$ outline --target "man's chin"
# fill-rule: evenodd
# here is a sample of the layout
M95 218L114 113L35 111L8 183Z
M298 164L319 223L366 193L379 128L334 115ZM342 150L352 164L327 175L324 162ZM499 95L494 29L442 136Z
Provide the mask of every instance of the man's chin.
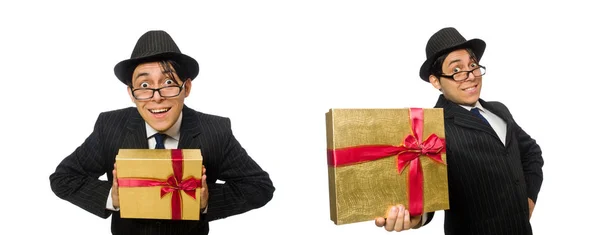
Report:
M145 120L152 128L159 132L163 132L168 130L173 124L169 125L168 123L164 122L164 123L162 122L158 123L154 121L155 122L151 121L150 122L146 120Z
M470 106L474 106L478 100L479 99L465 99L461 100L450 100L453 102L459 105Z
M469 95L463 99L461 100L464 105L474 106L479 99L479 93L474 94L470 95Z

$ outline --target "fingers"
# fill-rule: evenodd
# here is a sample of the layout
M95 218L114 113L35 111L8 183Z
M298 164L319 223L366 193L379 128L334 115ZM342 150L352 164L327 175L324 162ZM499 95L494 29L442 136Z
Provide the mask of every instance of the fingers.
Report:
M202 176L201 181L202 185L202 189L206 188L207 184L206 183L206 169L203 165Z
M117 179L116 174L116 170L113 170L113 183L112 185L113 189L118 187Z
M534 211L535 204L532 199L528 198L529 212L529 219L531 219L533 211Z
M398 215L398 208L397 206L393 206L388 213L385 226L386 231L393 231L395 227L396 220Z
M117 189L118 188L117 177L116 167L117 167L115 162L114 167L114 168L112 172L113 176L113 183L112 188L113 186L113 191Z
M201 209L206 208L206 204L208 204L204 201L207 201L205 197L206 197L205 192L206 192L206 188L201 188L200 191L201 191L200 193L201 197L200 206Z
M391 207L387 214L387 218L377 217L375 221L376 226L381 227L385 227L385 231L397 231L397 232L410 229L411 227L411 219L409 211L402 205L397 205Z
M206 179L207 177L205 173L206 172L206 168L203 167L203 171L201 180L203 193L204 193L205 190L207 190L207 186Z
M408 228L408 226L404 227L405 213L406 209L402 205L398 205L398 212L395 223L394 230L398 232Z
M375 223L377 227L383 227L385 225L386 219L382 217L378 217L375 219Z
M405 209L404 211L403 228L405 230L409 229L411 228L411 224L410 215L409 211Z
M202 176L201 181L202 185L200 191L201 189L201 199L202 197L201 204L201 208L206 208L208 201L208 190L206 180L207 177L205 173L206 173L206 169L203 165Z
M119 208L120 206L118 192L118 184L116 166L116 162L114 165L114 168L112 172L113 176L113 180L111 194L113 205L114 208Z

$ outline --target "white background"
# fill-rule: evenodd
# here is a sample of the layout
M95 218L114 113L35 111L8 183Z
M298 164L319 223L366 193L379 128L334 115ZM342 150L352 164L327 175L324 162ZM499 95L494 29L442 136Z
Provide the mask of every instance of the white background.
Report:
M600 133L594 93L599 85L598 58L600 54L597 7L575 1L527 3L505 1L493 3L452 1L408 3L404 1L302 1L123 1L113 2L5 1L0 11L0 60L3 106L0 117L2 157L2 212L5 218L2 230L22 234L109 234L111 223L56 197L51 191L48 178L60 161L74 150L89 135L99 112L132 106L125 88L112 73L114 65L129 56L138 37L149 29L163 29L171 34L183 52L197 59L202 69L185 104L202 112L231 117L235 135L253 158L270 173L276 189L273 200L263 208L211 223L211 234L305 234L309 232L328 234L388 234L372 222L336 226L329 220L325 128L325 114L329 108L376 108L433 107L439 92L418 78L419 67L425 59L425 45L431 34L444 27L453 25L468 39L476 37L487 41L487 48L481 62L487 69L481 98L502 101L508 106L519 124L540 143L545 161L543 184L531 223L536 234L597 234L594 217L598 217L597 183L599 166L597 137ZM443 234L443 213L438 213L431 224L408 234Z

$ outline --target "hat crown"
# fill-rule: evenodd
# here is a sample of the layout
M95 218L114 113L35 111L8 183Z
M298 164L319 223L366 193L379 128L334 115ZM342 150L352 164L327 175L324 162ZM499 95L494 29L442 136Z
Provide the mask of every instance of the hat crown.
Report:
M447 27L440 30L433 35L429 40L426 46L426 54L427 58L430 58L438 53L447 49L466 42L467 41L456 29L451 27Z
M120 81L128 85L131 81L133 72L138 65L143 63L166 60L173 60L179 67L175 69L177 70L179 76L186 76L181 79L189 78L193 80L199 73L199 65L195 59L187 55L182 53L171 36L166 32L162 30L152 30L145 33L139 38L131 54L131 58L120 62L115 65L114 70L115 74Z
M173 39L167 32L160 30L152 30L154 31L149 31L142 35L138 40L131 55L131 59L140 58L169 52L176 53L181 53L178 47Z

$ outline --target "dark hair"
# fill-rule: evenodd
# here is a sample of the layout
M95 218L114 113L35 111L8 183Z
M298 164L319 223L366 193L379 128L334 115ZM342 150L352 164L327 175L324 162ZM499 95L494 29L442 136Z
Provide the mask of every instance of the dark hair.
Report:
M160 66L163 73L168 73L171 78L179 85L175 80L173 75L173 71L179 77L182 82L185 82L186 77L187 79L187 74L185 74L185 70L180 68L182 67L179 64L172 60L161 60L163 61L159 61Z
M177 84L177 82L174 78L173 73L177 74L177 75L183 83L189 77L185 69L182 69L181 66L176 61L172 60L160 60L154 62L158 62L161 68L162 74L166 73L171 79L172 77ZM145 61L133 66L132 67L132 73L130 74L133 74L133 70L140 64L144 63L153 62L154 61ZM131 87L132 86L133 86L132 82L134 81L130 80L129 80L127 85Z
M444 61L450 53L459 49L455 49L453 50L448 52L438 57L433 63L430 70L430 74L432 74L437 77L442 74L442 66ZM478 59L474 53L470 48L458 48L461 49L466 49L469 54L475 61L476 62L478 62Z

